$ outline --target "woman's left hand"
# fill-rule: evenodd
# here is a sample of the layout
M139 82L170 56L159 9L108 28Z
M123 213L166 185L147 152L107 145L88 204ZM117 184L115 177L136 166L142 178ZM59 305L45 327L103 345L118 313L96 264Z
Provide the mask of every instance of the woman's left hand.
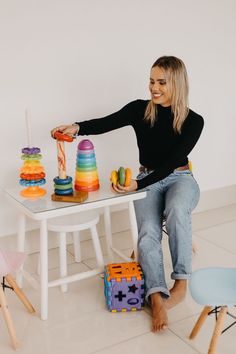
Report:
M137 183L137 181L132 179L130 185L131 186L124 187L126 186L122 186L118 183L117 185L112 184L112 188L117 192L120 193L124 193L136 191L138 186Z

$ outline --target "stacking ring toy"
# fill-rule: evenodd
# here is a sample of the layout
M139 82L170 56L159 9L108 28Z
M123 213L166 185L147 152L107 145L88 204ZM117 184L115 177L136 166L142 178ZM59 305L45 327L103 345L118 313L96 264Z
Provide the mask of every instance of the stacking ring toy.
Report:
M67 184L69 185L62 185L54 184L54 189L57 190L65 190L73 188L73 187L72 183Z
M118 179L118 172L115 170L111 172L111 178L110 179L113 185L117 185Z
M130 168L126 168L125 171L125 187L126 187L130 186L132 177L132 173Z
M70 184L72 181L72 177L68 176L64 179L62 179L58 177L55 177L53 180L55 184L59 185L63 185Z
M19 182L22 187L27 187L20 191L20 195L25 198L38 198L44 196L46 193L46 189L39 187L46 183L45 176L45 172L43 167L40 161L42 157L40 148L36 147L29 147L29 146L21 149L22 154L21 158L23 161L23 165L20 170L20 180Z
M56 189L54 190L56 195L71 195L73 194L73 190L71 187L70 189L62 190Z
M54 134L54 136L57 140L62 141L71 142L73 141L73 137L70 136L59 132L60 131L56 131Z
M40 151L40 148L36 147L31 147L33 148L27 147L25 148L24 148L21 150L23 154L32 155L32 154L36 154L40 153L41 149Z
M41 179L45 177L45 173L43 172L39 173L21 173L20 175L21 179L30 180L36 180Z
M99 189L99 181L97 167L95 154L94 147L93 143L88 139L84 139L78 144L77 151L76 161L75 184L75 191L85 191L89 192L91 191L95 191Z
M46 182L46 180L45 179L33 180L28 180L20 179L19 184L20 182L20 185L29 187L30 186L34 187L35 186L40 186L45 184Z
M125 182L125 171L124 167L120 167L118 171L118 175L119 183L121 186L124 186Z
M131 169L129 168L120 167L118 171L114 170L111 173L110 179L112 183L112 184L116 186L118 183L122 186L128 187L129 186L130 186L132 175Z

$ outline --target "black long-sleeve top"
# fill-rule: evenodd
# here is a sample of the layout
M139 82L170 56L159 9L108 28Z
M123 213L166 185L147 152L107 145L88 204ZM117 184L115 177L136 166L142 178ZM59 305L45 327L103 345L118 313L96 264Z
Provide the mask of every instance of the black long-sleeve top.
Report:
M188 156L198 140L203 129L204 121L202 117L190 109L189 113L184 122L180 134L175 132L173 128L173 115L171 111L171 107L163 107L158 104L158 113L156 121L152 128L149 121L144 120L144 115L146 107L149 101L145 100L136 100L128 104L118 111L105 117L76 123L80 126L78 135L96 135L105 133L122 127L131 125L136 133L136 137L139 150L139 161L141 165L146 167L153 171L141 180L137 180L139 190L165 178L175 169L188 163Z

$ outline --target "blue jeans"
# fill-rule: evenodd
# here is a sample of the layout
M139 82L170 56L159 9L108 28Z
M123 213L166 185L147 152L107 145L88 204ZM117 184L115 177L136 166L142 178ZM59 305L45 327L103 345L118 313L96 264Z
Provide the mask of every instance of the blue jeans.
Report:
M188 279L191 273L192 253L192 234L191 213L199 201L200 191L197 183L189 170L179 171L176 170L164 179L147 187L147 197L143 199L138 200L134 202L138 228L138 259L144 273L146 288L146 301L152 293L160 292L163 297L169 297L170 294L165 281L162 245L162 228L163 220L166 220L166 227L169 237L169 247L172 261L173 271L171 275L171 279ZM136 178L140 179L146 176L149 172L143 172Z

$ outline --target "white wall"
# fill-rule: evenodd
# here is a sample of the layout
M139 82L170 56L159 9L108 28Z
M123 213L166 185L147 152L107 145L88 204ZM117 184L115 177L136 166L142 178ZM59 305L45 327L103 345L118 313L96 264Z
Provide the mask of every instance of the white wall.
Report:
M24 111L27 107L31 113L33 144L41 148L49 182L57 174L55 142L50 138L50 129L57 125L105 115L117 110L130 101L137 98L148 98L148 83L150 66L161 55L175 55L181 57L187 65L190 82L190 107L205 117L205 129L199 142L190 157L194 164L194 171L202 191L218 188L235 184L236 169L234 161L235 155L235 131L236 125L234 108L236 61L235 37L236 29L236 2L232 0L167 0L163 1L155 0L37 0L0 0L0 103L1 135L0 144L1 164L0 187L11 187L18 185L19 175L21 148L27 145ZM137 150L133 131L129 127L102 136L90 137L95 146L100 176L109 176L109 171L122 165L129 166L137 170ZM14 216L4 197L1 197L0 226L0 234L11 233L15 229ZM66 145L68 160L68 171L73 177L76 151L76 143Z

